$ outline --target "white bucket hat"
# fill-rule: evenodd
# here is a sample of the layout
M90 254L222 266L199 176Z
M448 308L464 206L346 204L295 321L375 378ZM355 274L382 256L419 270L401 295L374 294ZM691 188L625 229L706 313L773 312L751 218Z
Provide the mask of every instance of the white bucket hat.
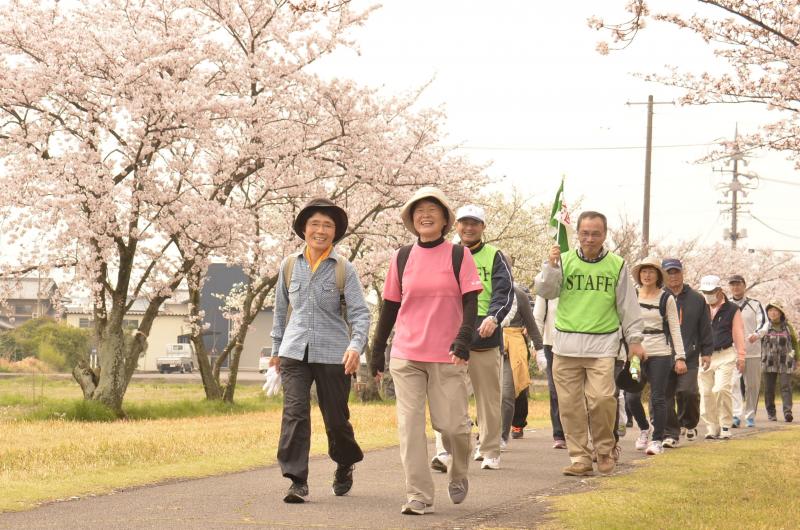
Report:
M414 235L419 236L418 232L414 227L412 216L413 205L423 199L434 199L445 207L445 213L447 218L443 233L446 234L451 230L455 220L455 214L449 204L449 200L445 194L437 188L432 186L425 186L416 191L408 200L401 209L401 218L406 228Z

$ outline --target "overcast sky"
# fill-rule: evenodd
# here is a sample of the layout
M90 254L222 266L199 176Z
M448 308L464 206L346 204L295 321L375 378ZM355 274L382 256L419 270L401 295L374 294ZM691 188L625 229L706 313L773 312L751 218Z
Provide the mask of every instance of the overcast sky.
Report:
M413 89L434 78L421 103L427 106L445 106L450 140L464 145L464 152L477 162L492 161L491 176L504 178L502 187L514 185L544 201L552 201L561 175L566 175L565 195L568 201L581 198L583 207L607 212L612 223L622 214L639 221L642 215L646 105L626 106L626 102L645 102L649 93L658 101L672 101L680 94L674 89L635 78L634 72L660 72L667 63L694 71L719 70L725 67L695 35L654 24L641 33L628 49L603 57L594 50L602 35L588 28L585 20L594 14L610 20L621 20L623 0L583 0L570 2L516 1L492 2L465 0L387 0L356 35L362 53L340 52L323 64L322 73L355 79L391 93ZM720 213L722 196L715 186L731 176L713 171L724 166L693 163L710 151L715 140L733 137L736 125L744 133L755 131L759 123L777 119L777 114L755 105L655 106L651 209L651 240L700 238L704 244L722 240L723 228L730 226L730 217ZM795 238L783 236L746 215L740 217L739 226L749 233L739 247L755 248L800 249L800 215L796 208L800 187L765 180L745 199L754 203L749 208L760 221ZM799 175L783 155L763 153L744 169L764 177L800 183ZM668 6L696 8L698 1L672 1Z

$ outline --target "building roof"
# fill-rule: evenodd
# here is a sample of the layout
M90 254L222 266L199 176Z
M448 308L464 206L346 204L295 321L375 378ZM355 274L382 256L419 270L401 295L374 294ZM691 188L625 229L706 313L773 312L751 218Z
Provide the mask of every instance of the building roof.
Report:
M18 279L4 278L0 278L0 297L8 299L41 300L50 299L58 287L52 278L39 278L27 277Z

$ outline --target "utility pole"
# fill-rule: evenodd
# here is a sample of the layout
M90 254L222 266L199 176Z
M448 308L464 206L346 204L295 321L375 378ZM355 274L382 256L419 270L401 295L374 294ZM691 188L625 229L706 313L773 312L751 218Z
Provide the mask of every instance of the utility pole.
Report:
M732 170L718 169L714 170L721 173L731 173L731 181L718 184L718 188L726 197L730 192L731 196L730 202L718 201L718 204L731 206L729 210L722 210L731 214L731 227L723 232L723 237L730 240L732 249L737 249L737 240L747 237L747 232L744 228L741 232L738 227L738 216L742 207L752 204L751 202L741 202L738 195L747 196L747 190L754 189L758 186L758 176L754 174L739 172L739 160L746 166L748 163L739 146L737 125L735 132L735 147L729 158ZM743 182L739 180L740 176L746 178L750 182Z
M674 101L663 101L655 102L653 96L649 94L647 102L626 102L626 105L638 105L647 104L647 110L646 148L645 159L644 190L642 228L642 242L641 257L647 256L649 252L650 204L651 171L652 153L652 132L653 108L655 104L670 104L674 105Z

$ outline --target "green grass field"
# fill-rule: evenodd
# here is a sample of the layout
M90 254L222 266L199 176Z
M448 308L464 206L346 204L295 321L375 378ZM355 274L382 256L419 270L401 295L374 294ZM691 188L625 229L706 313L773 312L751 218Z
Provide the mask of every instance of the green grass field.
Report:
M611 477L595 479L597 487L588 492L552 498L555 519L546 528L593 529L625 528L630 529L676 528L681 529L787 529L800 527L800 428L793 426L777 431L720 442L688 444L659 456L638 461L634 472Z

